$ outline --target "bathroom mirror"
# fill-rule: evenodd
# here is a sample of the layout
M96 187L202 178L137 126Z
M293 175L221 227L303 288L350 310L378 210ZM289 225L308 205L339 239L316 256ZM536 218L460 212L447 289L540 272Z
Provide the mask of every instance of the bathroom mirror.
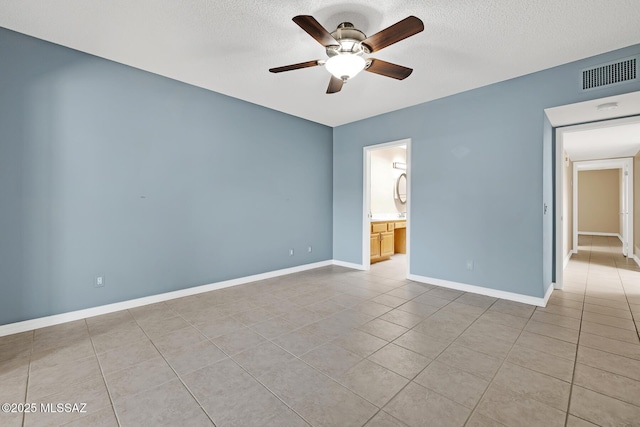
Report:
M398 199L401 204L406 204L407 197L406 193L407 179L406 173L402 173L398 178L396 184L396 194Z

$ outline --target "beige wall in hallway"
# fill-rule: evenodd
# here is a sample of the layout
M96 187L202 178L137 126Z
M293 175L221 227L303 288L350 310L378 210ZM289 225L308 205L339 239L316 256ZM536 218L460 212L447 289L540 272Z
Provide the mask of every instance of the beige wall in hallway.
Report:
M563 184L564 184L563 193L563 227L564 239L563 256L566 257L573 248L573 163L569 158L566 152L564 152Z
M640 257L640 151L634 158L634 203L634 237L635 255Z
M619 169L608 169L604 170L578 171L578 232L620 233L619 211L620 207L620 186Z

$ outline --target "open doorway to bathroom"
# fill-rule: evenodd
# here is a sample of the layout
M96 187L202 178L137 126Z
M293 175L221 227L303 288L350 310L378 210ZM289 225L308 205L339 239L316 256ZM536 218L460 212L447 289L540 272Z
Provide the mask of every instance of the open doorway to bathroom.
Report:
M405 279L409 273L410 229L410 177L410 163L411 143L409 139L396 141L364 147L363 157L364 161L363 194L363 266L374 274L388 278Z

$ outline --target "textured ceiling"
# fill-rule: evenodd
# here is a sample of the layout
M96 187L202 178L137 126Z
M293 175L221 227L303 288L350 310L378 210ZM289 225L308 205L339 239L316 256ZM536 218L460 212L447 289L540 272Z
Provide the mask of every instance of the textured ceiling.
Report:
M331 126L343 124L555 66L640 42L640 0L523 0L386 0L380 3L367 0L332 1L282 0L260 1L231 0L1 0L0 5L0 26L178 80ZM325 95L329 75L322 66L272 75L268 68L326 57L324 49L292 21L292 16L309 13L331 32L341 21L350 21L368 36L410 15L418 16L425 23L425 31L376 53L372 57L414 68L414 73L403 82L370 73L363 73L352 80L337 94Z

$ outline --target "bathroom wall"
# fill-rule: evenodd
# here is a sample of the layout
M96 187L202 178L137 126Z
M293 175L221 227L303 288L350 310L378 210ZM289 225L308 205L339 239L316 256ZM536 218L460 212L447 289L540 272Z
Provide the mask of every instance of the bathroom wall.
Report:
M371 212L374 216L378 214L397 214L406 212L406 205L401 204L398 199L396 193L396 183L399 176L407 171L393 168L393 162L400 162L406 164L406 148L396 147L384 148L386 149L375 150L371 152Z

